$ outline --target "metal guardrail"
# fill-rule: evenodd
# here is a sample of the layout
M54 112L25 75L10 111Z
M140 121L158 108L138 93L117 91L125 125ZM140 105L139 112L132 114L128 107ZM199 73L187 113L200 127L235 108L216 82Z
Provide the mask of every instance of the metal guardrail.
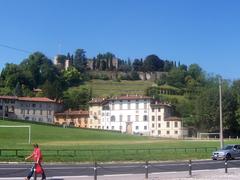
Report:
M158 152L160 153L163 152L168 152L172 153L185 152L185 153L190 152L211 152L217 150L217 147L193 147L191 148L164 148L134 149L135 148L127 149L97 149L99 150L93 149L72 149L74 150L68 149L59 149L45 150L41 150L45 157L46 156L71 156L75 157L80 155L81 154L88 153L92 155L100 153L108 153L106 154L115 153L121 153L125 155L132 154L136 154L143 153L150 154ZM20 157L24 156L32 152L32 150L26 149L0 149L0 157L8 157L6 156Z

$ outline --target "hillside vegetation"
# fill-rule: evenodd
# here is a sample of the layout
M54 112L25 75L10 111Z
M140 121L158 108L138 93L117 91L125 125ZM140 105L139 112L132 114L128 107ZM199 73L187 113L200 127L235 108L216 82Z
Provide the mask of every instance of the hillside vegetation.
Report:
M131 81L123 80L119 82L114 81L110 80L90 80L92 81L87 81L84 86L91 89L92 91L92 96L95 97L100 97L113 96L125 94L137 94L144 95L146 92L147 89L156 83L149 81L139 81L141 80L135 81Z

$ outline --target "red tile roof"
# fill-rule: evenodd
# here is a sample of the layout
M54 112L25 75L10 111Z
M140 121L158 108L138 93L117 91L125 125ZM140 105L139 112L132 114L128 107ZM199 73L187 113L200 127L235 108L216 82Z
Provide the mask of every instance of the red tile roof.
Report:
M14 100L12 99L17 100L18 97L16 96L0 96L0 99L11 99Z
M26 101L39 102L56 102L54 100L44 97L19 97L18 100L22 101Z
M149 99L153 99L152 98L148 96L138 95L127 95L123 96L118 96L110 98L109 100L142 100L143 98L143 100L147 99L151 100Z
M39 102L55 102L57 101L44 97L25 97L9 96L0 96L0 99L6 99L15 100L24 101Z
M170 116L172 117L165 118L165 121L181 121L181 118L180 117Z
M106 98L93 98L90 102L89 100L89 104L100 104L104 102L105 100L106 102Z

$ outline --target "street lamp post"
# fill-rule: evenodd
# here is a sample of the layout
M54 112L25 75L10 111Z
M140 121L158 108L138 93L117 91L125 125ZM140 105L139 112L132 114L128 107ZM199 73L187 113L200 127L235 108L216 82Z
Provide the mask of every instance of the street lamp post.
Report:
M222 81L221 83L221 78L219 78L219 102L220 116L220 145L221 149L222 149L224 145L223 138L223 129L222 114L222 89L221 85Z

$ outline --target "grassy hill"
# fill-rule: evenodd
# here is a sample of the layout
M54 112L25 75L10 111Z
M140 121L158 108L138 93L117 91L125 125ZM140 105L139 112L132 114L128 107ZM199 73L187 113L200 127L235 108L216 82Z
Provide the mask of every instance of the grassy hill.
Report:
M129 81L123 80L120 82L109 80L92 80L85 83L86 88L87 87L90 87L92 90L94 98L95 97L102 96L100 97L113 96L124 94L144 94L146 89L149 87L150 87L156 83L149 81Z

